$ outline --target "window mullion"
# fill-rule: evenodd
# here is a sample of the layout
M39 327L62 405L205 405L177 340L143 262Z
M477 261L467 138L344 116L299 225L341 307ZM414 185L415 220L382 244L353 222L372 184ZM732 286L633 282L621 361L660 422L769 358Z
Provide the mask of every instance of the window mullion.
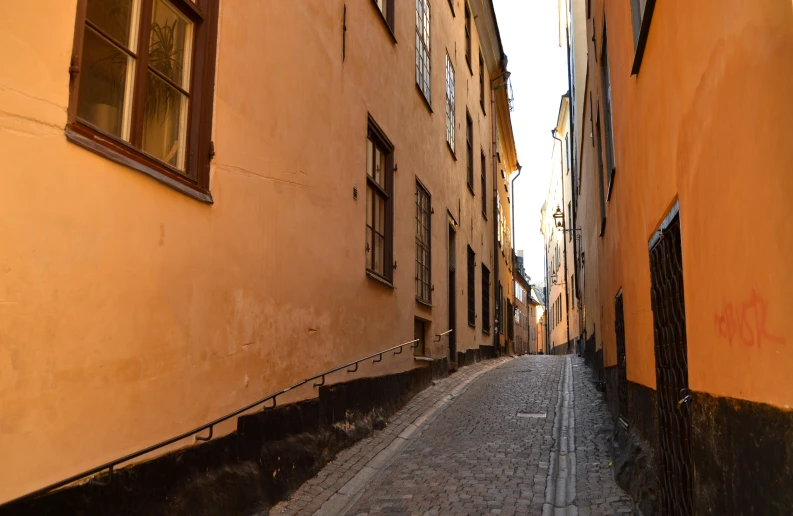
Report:
M133 94L133 99L130 143L137 148L142 148L143 123L145 114L145 93L147 80L148 64L149 43L153 4L153 0L140 0L140 17L137 47L138 58L135 64L135 84Z

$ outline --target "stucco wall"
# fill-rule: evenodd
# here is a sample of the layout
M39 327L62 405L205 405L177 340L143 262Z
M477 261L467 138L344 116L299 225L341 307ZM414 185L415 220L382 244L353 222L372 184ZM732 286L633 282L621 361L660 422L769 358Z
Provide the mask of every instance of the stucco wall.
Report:
M787 212L793 193L793 149L792 102L787 98L793 77L793 5L788 1L657 2L639 75L631 76L633 48L629 5L615 0L592 0L596 45L601 43L605 2L614 111L616 179L607 209L607 227L603 238L594 237L592 221L587 232L587 309L603 306L603 322L598 331L605 344L605 364L614 365L614 296L621 287L624 300L628 379L655 388L654 357L648 243L671 206L679 199L684 272L689 381L692 390L786 406L793 402L793 387L786 374L793 359L790 314L793 304L788 292L793 280L793 224ZM587 153L595 148L584 145L583 205L589 220L597 221L596 189L591 184L597 169ZM599 254L600 297L590 298L590 258L595 247ZM598 72L590 42L589 87L594 99L602 97Z
M342 1L250 2L227 0L221 2L213 137L216 153L210 174L214 205L202 204L151 179L67 142L64 135L76 0L47 0L0 7L0 38L7 64L0 76L0 154L5 158L0 180L1 267L0 322L0 502L182 432L322 370L413 338L414 315L430 319L429 335L447 330L446 211L458 217L458 351L493 343L491 337L466 326L464 269L466 245L471 244L480 259L492 256L492 220L481 217L478 148L484 147L490 167L490 105L485 116L479 106L478 79L464 65L462 4L453 19L446 1L432 7L432 113L415 86L415 7L396 6L395 44L371 1L347 2L346 59L342 62ZM365 276L365 151L367 116L371 114L395 146L394 290ZM433 209L432 257L434 293L432 310L422 309L415 301L415 181L417 176L431 192ZM457 162L445 144L445 49L455 61ZM362 367L355 375L340 373L328 382L400 371L415 367L410 352ZM468 104L474 124L475 197L465 187L465 109ZM432 356L446 355L446 340L427 339ZM314 396L317 392L305 386L278 403ZM478 66L478 35L473 30L474 72ZM216 435L233 430L234 421L214 430ZM477 286L477 312L481 315L481 292Z

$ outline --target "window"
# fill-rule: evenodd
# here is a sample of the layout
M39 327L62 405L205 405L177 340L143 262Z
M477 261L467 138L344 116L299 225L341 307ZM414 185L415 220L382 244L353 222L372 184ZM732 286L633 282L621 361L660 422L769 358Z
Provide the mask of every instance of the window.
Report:
M381 13L382 17L389 29L393 37L394 27L394 8L395 0L373 0L375 5Z
M604 23L603 38L603 47L600 64L600 72L602 84L603 106L606 143L606 157L608 180L608 187L606 199L610 199L615 171L614 142L613 133L612 101L611 92L609 63L608 52L606 27Z
M421 302L428 304L432 303L431 294L431 200L429 194L425 188L417 181L416 186L416 268L415 272L416 298Z
M209 191L210 144L218 0L198 0L194 2L179 0L78 0L76 31L72 60L67 135L69 140L115 161L132 167L200 200L211 202Z
M482 326L483 332L489 334L490 330L490 287L490 270L482 263L482 303L483 321Z
M499 283L497 292L496 303L496 311L497 327L500 334L504 335L504 328L503 305L503 288L500 282Z
M602 152L603 152L602 145L600 123L600 111L598 106L595 125L595 134L597 153L598 177L600 206L601 222L600 235L604 235L606 220L605 203L603 163Z
M570 171L571 165L570 157L569 134L566 134L564 143L565 147L565 171L568 176Z
M416 83L427 102L431 104L430 75L431 70L430 49L430 6L428 0L416 0Z
M392 200L393 178L393 147L370 118L367 140L366 154L367 189L366 194L366 262L367 270L377 276L390 282L393 270L391 258L392 250L392 215L393 205Z
M485 66L483 57L481 51L479 53L479 87L480 105L484 114L486 114L485 103L485 79L484 81L485 73Z
M453 153L455 150L455 86L454 69L447 51L446 58L446 139Z
M633 29L633 38L635 54L631 73L636 75L639 71L646 42L648 36L651 19L655 4L655 0L631 0L632 23Z
M468 293L468 322L469 326L475 327L476 312L475 311L475 253L469 245L467 251L467 271Z
M572 216L571 202L572 201L568 202L567 210L568 222L567 220L569 232L568 233L568 239L571 241L573 237L574 231Z
M467 183L472 195L474 192L474 176L473 153L473 123L470 114L466 108L466 155Z
M471 14L466 0L464 7L465 25L465 56L466 62L472 74L471 53Z
M480 155L481 165L481 196L482 214L485 220L487 220L487 198L486 191L487 193L486 182L486 159L484 151L481 151L481 157Z

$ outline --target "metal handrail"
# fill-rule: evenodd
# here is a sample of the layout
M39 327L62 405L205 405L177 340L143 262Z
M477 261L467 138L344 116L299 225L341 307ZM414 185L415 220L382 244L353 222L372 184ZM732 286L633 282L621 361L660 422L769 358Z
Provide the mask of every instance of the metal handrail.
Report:
M0 507L27 499L37 497L101 472L107 470L110 477L107 482L102 482L103 486L109 483L118 465L126 462L194 435L196 441L208 441L212 439L214 426L230 419L267 402L272 400L273 404L269 406L264 406L262 410L276 408L276 398L290 391L315 380L321 378L321 382L312 384L314 388L325 385L325 376L354 365L355 369L347 369L348 373L357 372L359 363L378 357L373 363L381 362L383 355L391 351L396 355L401 354L403 346L410 345L413 350L418 346L419 339L415 339L369 355L310 377L277 392L260 399L210 422L174 437L72 476L1 504ZM206 437L197 435L205 430L210 430ZM449 330L437 336L448 335L453 330ZM399 353L393 350L399 349Z

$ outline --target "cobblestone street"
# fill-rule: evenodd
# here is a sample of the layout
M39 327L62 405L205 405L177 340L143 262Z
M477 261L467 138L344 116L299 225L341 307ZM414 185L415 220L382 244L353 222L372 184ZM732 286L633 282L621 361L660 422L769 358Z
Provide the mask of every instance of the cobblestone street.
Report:
M273 508L271 514L565 514L596 515L632 513L632 501L613 481L609 452L611 421L601 393L596 390L589 370L578 357L525 356L518 358L484 362L465 368L421 393L395 415L384 430L341 453L314 478L305 483L289 500Z

